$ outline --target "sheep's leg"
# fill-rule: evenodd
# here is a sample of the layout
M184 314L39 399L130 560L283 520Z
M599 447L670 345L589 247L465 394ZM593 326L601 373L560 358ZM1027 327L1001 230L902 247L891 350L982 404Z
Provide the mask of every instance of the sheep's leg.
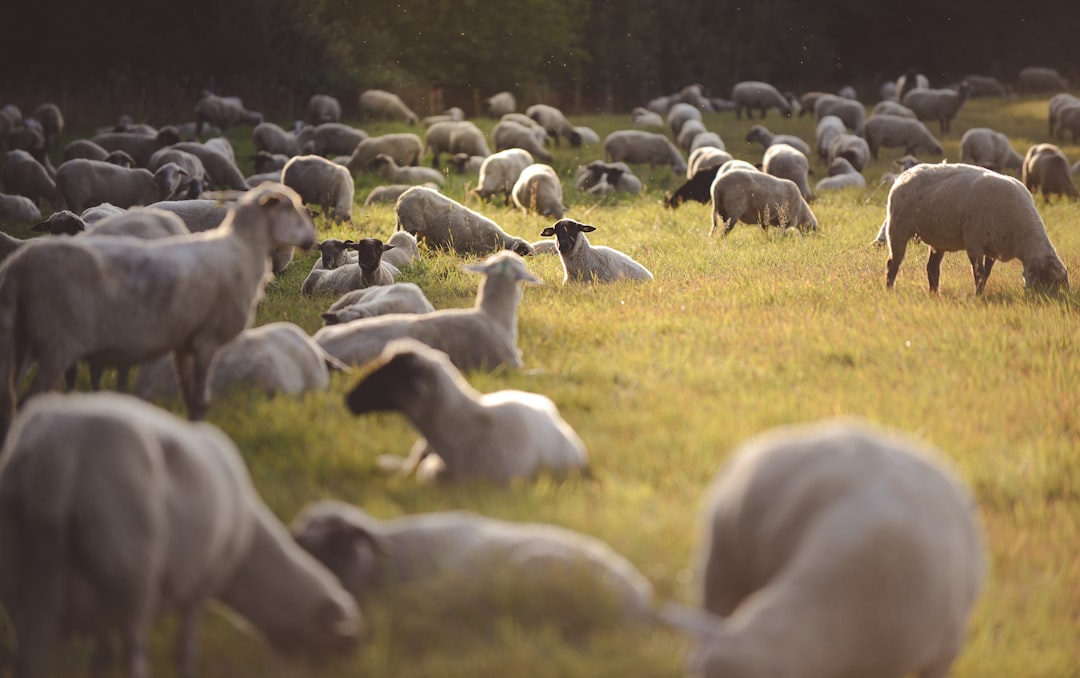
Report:
M61 383L68 367L68 362L53 356L45 356L38 359L38 370L29 385L23 401L38 393L55 390Z
M887 278L886 285L887 289L893 289L897 273L906 253L907 241L894 240L889 239L891 248L890 258L887 263Z
M101 384L104 368L101 364L95 361L90 361L90 369L91 387L92 391L97 392L101 390Z
M724 231L722 232L722 236L725 237L732 231L736 224L738 220L737 216L732 216L726 220L725 225Z
M945 252L931 248L926 267L930 291L932 294L936 294L939 288L940 272L940 266Z
M969 254L975 283L975 292L978 296L982 294L987 280L995 260L992 257L976 254Z
M177 366L189 419L193 421L203 420L209 404L209 377L212 360L216 351L216 346L203 346L185 352L184 369L182 369L179 360Z
M194 678L198 654L198 633L202 618L202 605L195 605L181 613L181 618L175 642L175 661L179 678Z
M72 363L66 371L64 379L66 386L69 391L74 390L76 384L78 371L77 363Z

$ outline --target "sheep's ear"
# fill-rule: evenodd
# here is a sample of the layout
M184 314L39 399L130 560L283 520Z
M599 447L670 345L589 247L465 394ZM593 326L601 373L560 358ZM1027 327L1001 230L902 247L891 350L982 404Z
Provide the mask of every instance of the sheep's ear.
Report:
M542 231L540 235L544 237L550 237L555 236L555 229L552 227L547 227Z
M585 224L579 224L579 231L589 233L587 232L592 232L596 230L593 226Z
M396 248L396 246L388 244L383 244L382 249L383 252L385 252Z
M268 191L259 197L258 202L259 205L268 206L275 206L285 202L285 196L276 192Z
M32 226L31 230L38 232L46 233L51 232L51 225L49 220L45 220L38 223Z

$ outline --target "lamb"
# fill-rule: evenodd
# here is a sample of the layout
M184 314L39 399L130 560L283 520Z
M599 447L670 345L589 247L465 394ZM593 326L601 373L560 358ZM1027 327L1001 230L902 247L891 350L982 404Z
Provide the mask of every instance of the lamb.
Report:
M782 134L773 134L767 128L762 125L754 125L748 132L745 139L747 143L757 142L760 143L763 149L767 149L774 144L786 144L798 150L808 157L810 156L811 150L808 144L800 138L794 135Z
M253 144L256 152L263 151L273 154L280 154L292 157L300 154L300 145L294 132L288 132L273 122L262 122L254 127L252 133Z
M25 196L17 195L11 195L0 193L0 223L9 224L20 224L33 223L39 221L42 215L35 202Z
M392 314L417 314L430 313L435 310L431 303L415 283L395 283L390 285L371 287L347 292L331 305L321 316L326 325L339 324L362 318L366 318Z
M324 501L306 506L293 522L292 529L296 542L330 568L358 601L392 594L399 587L424 592L424 600L438 604L437 612L457 619L456 609L491 609L494 617L509 615L528 623L536 623L536 611L549 613L542 620L554 622L578 639L586 621L607 629L613 621L634 625L651 624L652 586L636 567L602 541L555 525L502 521L463 511L428 513L379 521L358 508L338 502ZM542 603L553 597L568 603L557 608ZM502 589L513 586L511 596ZM528 597L522 601L522 587Z
M835 135L828 148L827 159L830 163L837 158L844 158L858 171L862 171L870 162L870 146L864 138L851 134L846 134Z
M1074 199L1080 198L1080 192L1073 183L1070 174L1070 168L1066 157L1057 146L1050 144L1038 144L1029 149L1023 161L1022 176L1023 183L1032 194L1041 189L1045 203L1049 203L1049 195L1056 194Z
M871 155L874 159L878 159L878 150L882 147L888 148L903 147L905 155L914 155L920 152L927 152L936 156L944 156L944 149L921 121L896 116L872 116L866 123L865 135Z
M356 242L344 241L340 246L344 249L352 249L358 252L357 263L343 263L343 257L339 254L333 262L334 267L329 267L327 241L320 244L324 256L312 269L302 285L301 294L310 295L326 292L332 292L339 296L349 291L374 286L393 284L397 269L383 262L382 253L394 247L377 239L367 238Z
M808 184L809 163L807 157L796 149L783 143L770 145L766 150L763 158L762 169L766 174L791 180L798 186L801 194L805 200L810 201L814 199Z
M975 165L1001 172L1007 169L1021 170L1023 165L1023 157L1012 148L1006 135L988 128L972 128L965 132L961 140L961 163Z
M796 184L791 180L777 177L761 172L744 169L735 169L730 171L718 172L711 188L713 209L710 236L714 235L722 220L726 225L721 235L727 236L739 220L749 224L760 224L764 230L770 224L784 229L795 227L804 232L818 229L818 223Z
M119 132L100 134L90 140L107 151L122 151L130 155L138 167L147 167L151 156L159 149L181 142L180 135L174 127L168 126L158 131L155 136Z
M867 184L862 174L844 157L836 157L830 164L827 177L819 181L815 186L815 192L819 194L824 191L838 190L848 188L857 188L864 189Z
M340 103L335 97L325 94L313 94L308 102L308 114L309 118L313 124L318 125L325 123L336 123L340 122L342 111Z
M209 598L223 602L260 632L276 650L293 655L351 652L358 644L360 615L355 602L324 567L298 546L257 494L239 451L224 433L212 425L187 423L166 412L124 394L48 395L34 400L20 413L4 451L0 479L0 595L17 639L14 674L36 676L49 674L57 640L62 634L88 634L97 641L98 670L109 674L109 633L124 634L127 676L149 676L147 646L150 623L158 616L173 612L180 618L175 654L177 676L195 676L199 623ZM40 492L38 478L56 480L53 491Z
M1027 67L1018 72L1017 91L1021 93L1062 92L1068 90L1068 83L1055 69L1047 67Z
M201 160L196 155L170 147L158 150L150 158L146 167L152 172L156 171L168 163L174 163L183 170L176 193L179 196L196 199L200 196L209 180L209 177Z
M816 146L819 157L824 160L828 159L829 151L829 147L833 139L846 133L846 128L842 120L835 116L828 115L821 118L817 124L815 134Z
M484 161L487 156L474 155L470 155L466 153L456 153L449 159L449 165L456 174L478 174Z
M743 110L746 110L748 118L753 119L753 109L759 109L761 113L761 119L765 118L767 110L773 107L789 118L795 111L795 107L792 101L770 84L757 81L743 81L735 85L732 90L732 99L735 104L736 118L741 119Z
M536 104L526 109L526 115L542 126L558 147L560 137L566 139L571 145L576 147L582 145L582 140L580 135L568 121L561 110L551 106L542 104Z
M686 163L679 150L665 135L635 130L622 130L610 133L604 141L605 156L611 161L633 164L648 164L652 167L659 165L670 165L674 173L680 175L686 173Z
M534 163L532 155L526 150L515 148L512 148L496 152L485 159L481 166L479 175L478 186L471 192L488 201L494 195L502 192L508 205L512 191L517 180L523 170Z
M687 663L691 674L708 678L728 676L798 676L806 678L856 677L897 678L910 675L944 677L963 644L969 619L986 577L987 567L975 500L959 479L937 459L941 454L909 439L854 423L836 421L770 431L743 444L719 472L708 492L694 571L702 610L664 609L661 617L693 634L697 641Z
M510 92L504 91L495 94L485 100L486 107L490 116L497 118L516 111L516 101L514 95Z
M173 145L172 149L186 152L198 157L203 165L210 180L210 188L245 191L249 188L244 177L234 161L227 155L207 145L195 142L181 142Z
M286 165L282 172L282 183L296 191L306 204L311 203L319 205L323 208L324 215L328 210L335 221L351 222L355 191L355 184L352 176L347 168L315 155L307 155L293 157Z
M396 231L387 239L386 244L393 248L384 250L382 261L399 270L411 266L421 259L417 239L411 234L405 231Z
M358 143L345 164L353 175L365 170L370 166L371 162L377 155L382 154L390 156L401 167L418 165L423 151L423 143L418 135L407 133L394 133L367 138Z
M31 200L37 207L41 206L43 200L55 206L58 202L56 184L53 178L49 176L48 170L29 153L23 150L15 149L7 152L4 157L3 165L0 169L0 174L6 193L14 195L20 195Z
M970 94L971 88L966 82L962 82L956 91L948 89L928 89L918 88L911 90L904 95L902 103L916 114L917 118L921 120L939 120L941 134L949 132L951 128L951 123Z
M680 102L673 105L669 110L667 116L667 122L676 138L680 135L685 124L691 121L703 122L702 113L700 109L690 104Z
M245 109L241 100L234 97L219 97L208 91L204 91L201 98L195 107L196 123L195 133L197 137L202 135L204 126L208 124L227 131L232 127L238 125L249 125L254 126L263 122L263 117L261 113Z
M659 114L642 107L633 108L631 115L631 121L635 126L644 127L660 128L665 126L664 120Z
M50 102L40 104L31 114L31 117L39 122L44 133L46 148L54 148L58 139L64 128L64 117L59 107L55 104Z
M146 241L129 238L44 238L22 247L5 262L0 284L0 435L5 435L16 400L16 378L28 357L35 359L39 367L27 391L28 397L56 387L70 364L82 359L120 366L133 366L172 351L176 361L189 417L200 420L208 407L207 377L217 349L250 324L267 278L270 254L278 244L310 248L314 241L314 226L296 194L285 186L268 184L252 190L240 200L219 228L203 234ZM58 266L68 272L63 278L54 274ZM66 331L56 331L59 322Z
M406 106L399 96L393 93L376 89L372 89L362 92L359 96L359 106L361 119L376 120L382 119L407 123L410 127L418 122L418 116Z
M534 164L525 168L521 173L512 190L512 197L514 204L524 212L534 211L540 215L560 219L567 210L562 201L562 188L557 174L549 165L539 164Z
M492 130L493 144L497 153L507 150L519 149L542 161L551 162L553 157L549 152L545 150L531 130L527 127L511 120L501 120Z
M561 416L551 400L539 394L508 390L481 395L470 386L446 354L410 337L389 342L374 366L346 397L346 405L354 415L384 411L401 411L424 436L413 446L408 458L380 457L380 466L406 475L415 471L422 481L446 482L481 479L506 486L516 479L528 479L543 471L561 475L588 466L585 444ZM414 323L437 318L437 314L414 316Z
M982 168L963 164L922 164L904 172L890 189L885 225L890 253L887 275L887 288L892 289L909 241L915 236L930 247L927 273L931 294L938 291L941 261L946 251L966 250L972 266L976 294L981 295L995 261L1021 260L1026 288L1052 292L1061 287L1068 289L1068 274L1048 237L1042 220L1027 189L1016 179Z
M688 158L687 165L687 179L692 178L699 170L718 167L732 160L733 156L724 150L712 147L702 147L691 152Z
M461 255L486 255L501 249L511 249L524 256L532 253L529 243L504 232L495 222L434 190L423 187L413 187L402 194L395 206L398 230L406 231L432 248L451 249Z
M866 121L865 109L860 102L833 95L825 95L818 99L814 109L815 117L818 121L829 114L840 118L847 128L852 130L856 136L865 136L864 132Z
M462 269L485 275L472 309L446 309L420 315L387 315L323 327L313 337L330 354L347 364L366 364L378 358L388 343L395 339L410 337L446 353L459 370L494 370L501 367L518 368L522 366L521 353L517 346L517 312L522 294L521 285L523 281L541 283L528 271L522 258L512 251L499 251L482 262L465 265Z
M377 172L384 180L395 183L419 184L428 183L434 183L440 186L445 185L445 178L439 170L423 167L400 167L390 155L380 153L370 161L369 167Z
M886 99L876 104L872 111L872 116L883 115L892 115L914 119L918 119L916 113L906 106L894 100Z
M482 131L474 123L467 121L448 121L432 124L425 134L425 150L430 149L432 153L432 167L439 168L439 156L443 153L455 154L460 152L485 157L491 154Z
M153 173L143 168L126 168L104 162L81 159L64 162L57 170L56 187L60 206L79 213L87 207L107 202L126 209L134 205L148 205L157 201L170 199L179 187L183 170L173 163L166 164Z
M414 186L410 184L394 184L374 187L366 198L364 204L366 206L383 203L396 203L401 194ZM421 185L437 191L439 187L433 183Z
M316 126L311 133L309 141L301 149L301 153L320 155L326 157L332 157L340 155L351 155L359 143L368 138L367 133L363 130L336 122L327 122Z
M571 281L584 283L599 282L615 282L621 280L632 280L647 281L653 279L653 275L643 266L624 253L605 246L592 246L584 234L597 230L593 226L580 223L570 219L562 219L541 232L542 237L555 237L564 270L563 285Z

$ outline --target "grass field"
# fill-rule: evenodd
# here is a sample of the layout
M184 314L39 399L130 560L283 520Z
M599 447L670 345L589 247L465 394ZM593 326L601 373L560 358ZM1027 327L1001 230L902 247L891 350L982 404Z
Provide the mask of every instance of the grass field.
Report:
M555 151L570 216L598 227L590 241L627 251L655 274L654 283L564 287L558 257L536 257L527 263L545 284L526 288L518 322L525 369L468 376L482 392L513 387L550 396L588 445L594 478L530 482L506 490L482 484L432 488L380 474L373 462L379 454L406 452L417 435L400 415L352 417L342 403L357 374L335 376L330 391L292 399L237 393L215 399L208 418L235 439L265 500L286 523L307 501L335 497L361 506L379 517L460 508L507 519L552 522L604 539L638 566L664 599L688 600L692 589L689 569L702 492L735 445L773 426L852 416L915 436L939 448L972 487L979 503L992 568L954 676L1080 677L1080 297L1075 291L1052 299L1025 294L1018 262L997 265L982 298L975 297L967 256L950 253L944 261L940 296L927 295L924 248L910 248L894 292L884 290L886 251L868 245L883 220L888 188L873 188L890 167L887 153L866 170L871 189L824 195L812 205L822 232L803 238L740 224L727 239L709 239L709 206L692 203L672 212L661 205L662 195L681 181L666 169L640 169L645 195L597 198L575 192L570 176L577 165L602 155L602 148L568 149ZM367 606L372 639L354 658L317 669L282 661L215 614L202 633L201 676L680 676L686 640L668 631L606 631L568 640L542 624L524 627L468 609L438 619L422 598L397 607ZM1008 134L1019 151L1046 139L1045 100L970 100L943 141L950 161L959 159L959 136L968 127L989 126ZM331 298L301 298L298 291L315 255L304 253L267 290L257 323L287 319L314 333ZM427 253L423 262L404 276L420 285L437 308L471 306L478 280L452 255ZM1037 202L1052 241L1080 286L1080 203ZM387 237L394 228L393 207L357 208L351 229L318 221L320 236ZM534 241L551 220L474 200L468 203L513 233ZM713 113L704 120L736 156L758 162L761 149L741 142L751 122ZM171 676L169 622L154 634L155 674ZM812 117L789 120L768 116L769 129L813 139ZM572 117L604 134L630 126L625 116ZM79 675L86 653L78 648L61 654L62 675ZM451 176L445 192L459 201L475 180ZM243 129L232 135L240 157L250 154L250 135ZM364 126L372 134L406 129L388 124ZM0 633L0 656L11 651L10 630ZM358 203L376 182L360 178ZM1062 147L1073 161L1080 157L1080 146ZM826 169L814 158L815 182Z

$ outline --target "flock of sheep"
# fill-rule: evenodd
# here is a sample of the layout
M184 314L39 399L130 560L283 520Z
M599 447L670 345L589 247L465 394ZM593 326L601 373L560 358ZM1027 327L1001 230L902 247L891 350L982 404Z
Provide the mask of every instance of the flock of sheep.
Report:
M503 522L460 511L377 521L359 508L333 501L310 505L285 529L262 502L233 441L203 419L213 392L244 386L284 395L328 387L330 371L367 366L345 401L350 412L402 411L421 435L407 456L379 458L380 468L430 481L480 479L504 485L539 474L589 473L587 447L546 396L517 390L478 394L461 372L521 367L516 318L524 284L537 281L525 257L559 254L566 284L653 280L653 273L622 251L588 242L595 227L566 217L561 179L551 166L550 144L600 144L599 136L544 104L517 114L513 95L504 91L486 101L497 122L490 140L456 108L423 120L427 133L372 135L341 123L341 106L332 96L312 96L307 123L286 131L232 98L205 93L195 108L196 121L156 129L129 121L67 145L58 169L47 158L64 126L59 108L47 103L25 118L13 105L0 110L0 136L8 149L1 168L0 223L32 223L48 234L25 242L0 233L0 554L0 599L16 637L15 677L46 676L60 635L86 632L99 642L94 662L109 661L106 629L122 634L127 675L148 676L147 635L151 619L166 611L180 617L176 659L180 676L194 676L199 615L210 598L224 602L286 654L338 654L354 650L361 637L361 606L385 589L443 577L474 581L480 572L522 573L521 584L543 587L573 571L610 596L622 622L641 627L664 622L696 639L687 666L692 675L944 676L963 645L967 624L986 572L974 499L936 454L905 438L846 421L780 430L747 442L733 454L712 485L696 562L697 607L655 604L651 584L631 563L597 539L552 526ZM687 181L665 199L669 208L689 199L712 204L712 230L727 234L740 222L815 232L814 195L866 184L861 172L882 147L940 156L943 148L921 121L934 119L945 134L968 95L992 84L972 76L955 89L933 89L909 72L869 115L853 97L814 92L796 100L764 82L740 82L729 100L707 99L698 85L634 110L631 127L603 139L604 156L577 169L574 184L585 193L643 192L631 165L669 166ZM1047 235L1031 194L1078 196L1063 153L1042 143L1021 157L999 132L978 128L964 133L962 164L911 164L895 178L879 240L890 248L887 283L891 287L912 237L931 247L928 279L936 292L943 253L966 250L980 294L995 261L1021 260L1027 286L1046 291L1068 286L1068 275ZM288 322L250 328L268 277L290 265L294 246L321 252L298 293L336 295L313 338ZM745 139L764 148L761 168L731 157L719 135L706 129L701 111L734 110L739 117L769 110L818 118L815 144L754 124ZM436 310L419 286L398 279L429 248L473 258L463 268L481 276L474 308ZM345 223L356 209L355 176L363 171L385 180L366 201L394 201L398 229L386 243L374 238L318 240L310 209ZM475 196L504 201L555 220L537 243L505 232L497 223L442 193L444 153L452 171L477 175ZM96 391L104 368L119 368L122 390L136 367L135 393L49 394L74 379L78 362L87 362ZM422 122L395 94L371 90L359 97L362 118ZM1080 135L1080 99L1057 93L1049 106L1050 138ZM222 130L252 125L257 174L244 178ZM146 402L179 395L191 423ZM815 152L828 163L830 176L809 187L809 157ZM1045 89L1045 68L1026 87ZM430 151L434 170L417 165ZM1023 182L1001 173L1019 169Z

